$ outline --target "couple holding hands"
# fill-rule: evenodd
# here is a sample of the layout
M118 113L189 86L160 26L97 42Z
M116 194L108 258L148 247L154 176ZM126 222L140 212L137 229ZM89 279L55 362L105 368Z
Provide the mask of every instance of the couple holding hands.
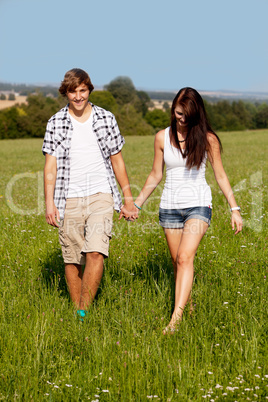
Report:
M132 196L126 169L121 150L125 142L121 134L113 114L89 102L88 98L94 88L88 75L84 70L75 68L66 73L59 89L60 93L68 99L68 104L48 120L42 151L45 156L44 183L47 223L53 226L59 227L59 237L65 265L65 274L71 298L77 309L78 315L82 321L89 306L93 301L102 278L104 258L108 256L114 209L120 213L119 218L135 221L143 205L162 179L164 169L166 165L166 179L159 209L159 223L163 228L174 267L175 293L175 306L169 323L163 333L172 333L177 330L185 307L190 298L194 274L194 258L199 245L210 224L212 212L212 194L205 178L206 162L210 161L216 180L230 207L232 228L236 234L242 230L242 219L221 160L221 141L209 124L202 98L195 89L187 87L180 90L172 102L170 126L158 132L155 137L154 148L154 159L152 169L140 193L134 203ZM116 181L122 189L124 200L123 206Z

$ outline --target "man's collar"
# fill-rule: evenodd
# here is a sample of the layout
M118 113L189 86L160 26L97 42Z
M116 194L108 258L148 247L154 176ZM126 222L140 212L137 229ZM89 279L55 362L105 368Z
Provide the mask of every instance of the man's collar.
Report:
M98 119L102 119L102 115L98 112L98 107L92 103L90 102L89 102L92 108L93 118L93 125ZM69 120L69 103L62 109L63 115L62 120Z

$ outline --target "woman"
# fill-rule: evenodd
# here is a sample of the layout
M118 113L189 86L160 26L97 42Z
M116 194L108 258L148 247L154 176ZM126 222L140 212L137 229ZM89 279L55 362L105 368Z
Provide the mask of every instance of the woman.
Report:
M175 290L175 307L170 322L164 331L166 333L175 331L182 317L183 311L190 297L194 274L193 262L199 244L210 224L212 208L212 198L210 188L206 182L205 175L207 157L211 164L218 184L230 206L231 212L231 225L236 234L242 230L242 219L228 179L223 167L221 157L221 143L219 138L209 125L202 98L196 90L187 87L181 89L173 100L171 111L171 126L157 133L155 138L154 151L154 160L152 170L147 179L144 186L135 203L136 207L140 210L143 204L161 181L163 174L164 164L166 164L166 180L161 200L159 212L159 221L164 230L174 268Z

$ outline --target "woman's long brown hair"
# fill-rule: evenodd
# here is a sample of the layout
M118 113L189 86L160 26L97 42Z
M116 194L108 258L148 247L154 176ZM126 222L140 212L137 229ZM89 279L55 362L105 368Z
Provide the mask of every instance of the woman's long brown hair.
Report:
M220 148L222 151L222 145L220 139L211 127L208 121L203 100L200 94L194 89L189 87L185 87L180 90L173 101L171 109L171 132L170 134L172 142L176 144L182 154L183 158L186 158L186 165L189 169L195 166L199 169L207 153L211 151L209 142L207 136L208 133L213 133L219 142ZM188 126L187 125L188 130L185 144L186 146L184 152L182 152L177 133L177 123L174 110L178 104L183 108Z

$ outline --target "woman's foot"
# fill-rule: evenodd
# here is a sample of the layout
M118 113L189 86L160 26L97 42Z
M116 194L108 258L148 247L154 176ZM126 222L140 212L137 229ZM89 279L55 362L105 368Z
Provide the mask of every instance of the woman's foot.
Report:
M163 330L163 334L165 335L169 334L173 334L179 330L179 326L181 321L181 317L175 317L174 319L173 317L167 327Z
M163 331L163 335L170 335L168 334L172 335L179 330L178 329L177 327L172 327L168 325Z

